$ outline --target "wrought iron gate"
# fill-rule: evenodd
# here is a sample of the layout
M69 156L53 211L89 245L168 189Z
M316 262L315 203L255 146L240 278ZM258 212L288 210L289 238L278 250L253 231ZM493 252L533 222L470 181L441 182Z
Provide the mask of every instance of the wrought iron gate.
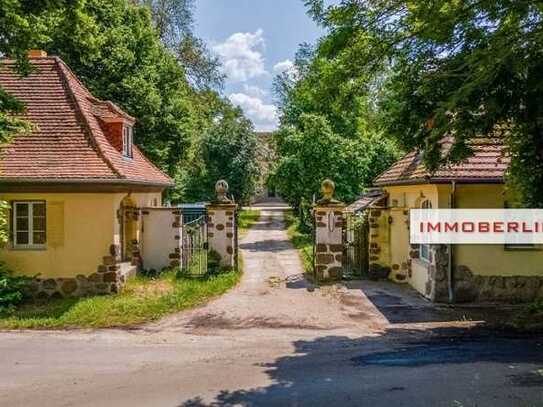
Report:
M208 252L207 227L207 215L204 215L183 225L181 240L182 245L181 250L181 272L184 276L191 277L205 277L208 272L207 258Z
M369 259L368 236L369 230L366 213L345 213L345 217L343 235L344 248L343 263L343 274L345 278L350 278L361 277L367 275L369 267Z

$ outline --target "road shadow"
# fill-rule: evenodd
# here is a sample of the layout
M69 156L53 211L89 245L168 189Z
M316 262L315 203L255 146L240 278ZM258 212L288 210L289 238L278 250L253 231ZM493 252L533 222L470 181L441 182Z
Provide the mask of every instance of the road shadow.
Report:
M435 304L426 299L410 286L397 284L389 281L354 280L343 283L351 294L348 298L353 298L352 293L368 301L392 324L433 323L437 322L476 321L484 322L488 325L498 325L499 321L507 320L515 311L511 308L503 307L469 306L471 307L450 306Z
M467 330L440 328L426 331L391 329L379 336L354 339L342 336L325 336L312 340L293 341L294 352L290 355L281 357L268 364L260 365L269 379L269 385L256 388L218 391L212 402L198 396L180 402L179 407L258 406L412 406L480 406L543 405L543 385L541 369L543 365L542 338L524 337L503 337L494 332L484 331L477 328Z
M293 250L293 247L289 240L278 240L267 239L249 243L242 243L238 245L240 249L249 251L254 252L263 252L261 253L270 252L279 252L289 250Z
M251 225L250 230L270 231L285 230L285 226L278 220L271 222L259 221Z

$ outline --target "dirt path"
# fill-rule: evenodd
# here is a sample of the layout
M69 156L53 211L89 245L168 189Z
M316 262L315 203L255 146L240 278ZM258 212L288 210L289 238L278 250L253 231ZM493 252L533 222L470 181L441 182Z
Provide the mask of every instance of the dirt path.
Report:
M364 318L360 318L360 307L363 297L359 298L360 302L353 299L346 301L338 286L331 286L316 288L304 278L302 262L297 251L288 239L283 217L283 211L270 209L261 211L261 216L259 220L240 241L240 251L243 259L244 273L240 284L227 294L203 307L165 319L153 328L159 330L180 329L187 333L207 334L215 330L274 329L326 330L349 329L366 332L375 329L380 330L387 324L382 316L369 302L365 304Z

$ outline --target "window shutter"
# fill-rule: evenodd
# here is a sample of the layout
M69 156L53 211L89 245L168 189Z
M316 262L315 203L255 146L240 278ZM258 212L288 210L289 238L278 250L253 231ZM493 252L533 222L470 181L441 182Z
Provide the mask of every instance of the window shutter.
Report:
M13 201L9 201L9 206L7 210L6 216L8 216L8 240L9 244L14 242L13 229Z
M52 248L56 248L64 246L64 202L49 202L47 209L47 238L48 246Z

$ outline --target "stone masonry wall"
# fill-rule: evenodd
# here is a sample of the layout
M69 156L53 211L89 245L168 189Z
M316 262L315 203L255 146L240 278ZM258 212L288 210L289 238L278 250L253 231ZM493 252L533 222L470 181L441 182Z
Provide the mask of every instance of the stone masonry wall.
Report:
M455 302L506 302L511 303L530 302L543 297L543 277L535 276L483 276L474 274L467 266L459 265L454 268L455 296Z
M334 205L320 206L315 207L314 211L316 232L315 230L315 240L316 250L314 267L316 280L320 282L336 281L342 279L343 270L342 266L343 254L343 211L344 206L339 204L332 204Z
M413 253L408 253L408 257L404 258L396 259L396 261L392 261L390 279L396 282L403 283L407 283L412 274L412 259L411 254ZM401 210L401 212L399 211L394 212L394 222L403 222L408 233L409 229L409 210ZM416 256L418 256L418 245L414 246L410 246L410 252L417 251Z
M32 281L28 289L31 296L37 299L59 298L70 297L79 297L91 295L116 293L120 291L125 282L125 277L121 272L119 262L119 257L120 249L118 245L110 245L110 255L103 257L102 264L98 266L97 271L89 276L79 275L74 278L57 278L43 279L37 278Z
M530 302L543 297L543 276L484 276L475 274L466 265L455 265L453 270L454 302L458 303L473 302L504 302L509 303ZM426 296L435 302L448 302L448 245L431 245L432 260L428 267L429 277L426 287Z
M174 210L176 211L172 211L173 217L174 215L174 220L172 224L172 228L176 231L175 237L176 241L180 241L181 237L182 219L182 211L178 210ZM180 244L175 247L173 252L169 253L170 267L181 267L181 246Z
M320 243L316 245L316 276L318 281L335 280L340 280L342 277L343 244L326 244Z
M208 238L209 248L217 252L221 258L221 266L234 269L236 267L235 260L235 218L236 204L212 204L207 206L208 224Z
M388 242L386 234L384 230L386 220L384 216L386 212L380 209L371 209L368 217L369 227L369 275L370 279L385 279L389 276L391 269L388 263L387 253L385 251Z

